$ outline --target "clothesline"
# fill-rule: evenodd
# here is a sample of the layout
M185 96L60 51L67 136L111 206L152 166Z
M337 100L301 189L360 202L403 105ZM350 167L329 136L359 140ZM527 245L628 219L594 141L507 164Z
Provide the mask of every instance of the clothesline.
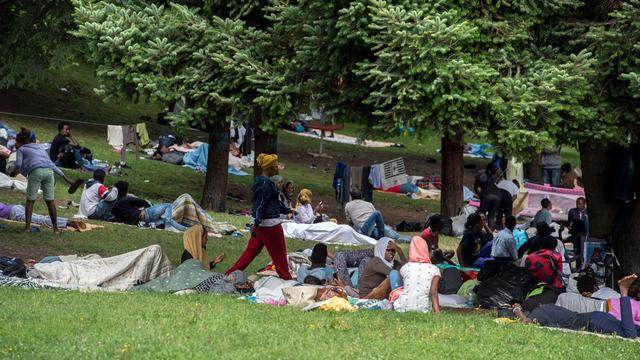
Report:
M0 111L0 115L14 116L21 117L40 119L47 120L65 122L79 124L84 124L98 126L102 126L106 127L110 125L117 125L121 126L132 125L139 123L139 119L137 122L125 124L111 124L97 123L85 121L67 119L63 118L50 117L35 115L17 113L7 112ZM171 126L173 127L184 128L192 130L197 130L190 127L180 126Z

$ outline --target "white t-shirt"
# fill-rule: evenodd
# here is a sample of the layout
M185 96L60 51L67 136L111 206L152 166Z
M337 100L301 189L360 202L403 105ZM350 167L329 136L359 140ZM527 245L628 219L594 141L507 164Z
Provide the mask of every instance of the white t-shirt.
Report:
M431 312L432 308L431 301L429 296L432 280L435 277L441 275L438 267L432 264L426 263L409 262L399 270L403 280L403 292L393 304L394 310L403 312L408 311Z

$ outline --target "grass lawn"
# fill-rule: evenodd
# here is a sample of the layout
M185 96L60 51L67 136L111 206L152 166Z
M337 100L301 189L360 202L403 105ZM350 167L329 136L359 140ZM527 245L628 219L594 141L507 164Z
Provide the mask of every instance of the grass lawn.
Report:
M640 348L637 343L553 331L519 324L501 325L495 323L491 315L446 312L438 316L431 315L365 311L350 313L303 312L292 308L250 304L228 296L195 295L181 296L140 293L85 293L50 290L27 290L0 288L0 358L339 358L444 358L459 359L482 358L563 358L634 359L640 357ZM105 228L85 233L66 232L56 236L48 228L34 234L22 234L20 225L12 224L0 231L0 255L40 258L46 255L98 253L103 256L111 256L158 243L176 266L183 250L181 235L158 230L145 230L123 225L100 223ZM55 116L105 123L133 123L142 114L152 115L152 105L104 104L87 90L93 83L89 75L80 68L59 81L30 92L11 92L27 103L34 99L34 113L44 115L47 109ZM184 168L146 160L135 160L129 155L132 168L123 179L129 181L131 192L158 202L172 200L181 193L188 192L198 199L205 176ZM286 174L301 186L313 188L314 193L327 196L331 194L331 173L310 170L307 163L291 160L287 165ZM113 162L119 157L106 146L106 130L103 126L75 125L72 132L101 159ZM243 250L247 240L246 236L209 239L208 250L210 258L223 251L228 257L217 268L226 270ZM55 134L55 122L2 116L0 120L14 127L23 126L33 128L41 139L48 140ZM279 146L282 152L304 152L317 149L318 141L280 133ZM376 202L412 211L419 208L436 209L437 203L416 201L392 195L376 195ZM417 156L413 146L406 149L358 149L357 154L389 159L398 156ZM80 192L70 196L59 181L55 191L60 205L69 200L79 201ZM0 202L23 203L23 193L1 190ZM214 213L216 219L230 222L242 229L248 218ZM352 154L355 148L344 144L326 143L329 152ZM233 192L249 186L251 178L230 177ZM289 239L286 246L290 251L311 247L313 243ZM266 251L247 269L252 273L269 261ZM459 240L444 237L441 242L442 247L454 249ZM150 124L151 137L155 137L169 128ZM70 170L71 177L89 178L89 174ZM76 93L71 98L57 89L64 86ZM44 204L38 200L35 212L46 214ZM59 215L70 217L76 210L60 210ZM430 151L438 147L431 139L424 147ZM203 134L185 130L185 134L197 139ZM54 101L42 106L38 101ZM234 208L248 203L233 203Z

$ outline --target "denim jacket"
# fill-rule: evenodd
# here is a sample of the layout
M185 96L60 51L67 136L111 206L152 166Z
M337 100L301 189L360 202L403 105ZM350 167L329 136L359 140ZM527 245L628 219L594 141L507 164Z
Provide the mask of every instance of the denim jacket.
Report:
M256 176L252 185L253 201L252 215L255 225L259 225L262 220L280 218L280 214L288 214L292 211L279 200L279 193L275 184L266 177L264 176Z

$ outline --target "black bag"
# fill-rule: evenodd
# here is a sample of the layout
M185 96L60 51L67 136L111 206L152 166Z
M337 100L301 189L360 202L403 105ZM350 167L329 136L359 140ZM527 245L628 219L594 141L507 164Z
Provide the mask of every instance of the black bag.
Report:
M6 276L26 278L26 268L24 264L22 259L18 258L13 258L2 256L0 256L0 270L2 275Z
M494 277L482 283L474 288L474 291L477 295L477 300L481 307L491 309L510 306L516 303L520 303L525 299L526 293L522 287L510 283L498 277Z
M441 276L439 284L438 293L445 295L457 294L458 291L463 284L461 272L456 268L447 268L441 271Z
M522 303L532 288L536 286L537 282L527 269L521 268L516 266L511 263L492 260L486 262L483 268L478 275L478 280L483 282L474 289L478 297L478 302L482 307L491 309L505 306L509 306L515 303Z
M422 230L421 225L419 222L407 222L403 220L403 221L396 226L396 230L402 232L418 232Z

